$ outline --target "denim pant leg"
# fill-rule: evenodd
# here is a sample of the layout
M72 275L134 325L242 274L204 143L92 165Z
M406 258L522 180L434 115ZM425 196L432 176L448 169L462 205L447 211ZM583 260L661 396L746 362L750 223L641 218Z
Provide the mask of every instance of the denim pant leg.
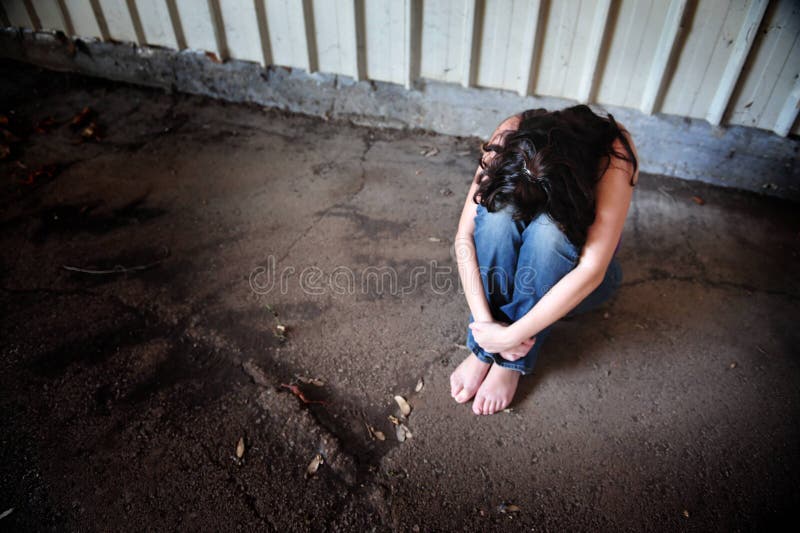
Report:
M483 205L478 205L475 220L474 240L483 289L494 320L511 323L512 319L501 311L502 307L512 300L514 277L525 224L514 220L508 208L491 213ZM482 361L489 363L504 359L486 351L476 343L471 330L467 328L467 347ZM470 322L475 320L470 313Z
M514 284L513 300L500 309L514 322L523 317L554 285L577 265L579 252L557 225L548 215L542 214L535 218L526 228L523 233L523 243L520 250ZM551 331L551 325L536 334L536 342L524 358L514 361L508 361L497 355L496 362L504 367L516 370L526 375L532 372L540 350Z

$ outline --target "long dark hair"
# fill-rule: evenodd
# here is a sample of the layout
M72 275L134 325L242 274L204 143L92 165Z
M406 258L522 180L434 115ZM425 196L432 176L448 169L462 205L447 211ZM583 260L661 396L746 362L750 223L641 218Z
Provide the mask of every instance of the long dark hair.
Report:
M612 155L630 162L634 165L630 183L633 187L638 163L628 141L612 116L600 117L585 105L578 105L558 111L549 112L544 109L532 109L522 113L518 129L504 135L493 143L484 143L483 150L492 154L487 163L482 156L480 163L481 170L476 178L479 186L473 200L493 212L509 205L513 206L514 219L529 221L542 212L546 212L557 222L574 245L581 247L585 244L588 229L595 219L595 186L610 164ZM619 153L612 145L618 137L627 153Z

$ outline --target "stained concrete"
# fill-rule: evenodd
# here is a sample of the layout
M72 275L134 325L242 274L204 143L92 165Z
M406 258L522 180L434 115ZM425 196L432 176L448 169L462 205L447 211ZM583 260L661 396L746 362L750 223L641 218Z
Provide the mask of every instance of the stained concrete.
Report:
M43 71L0 62L0 97L18 140L10 157L2 162L2 291L0 512L14 508L0 523L13 530L289 530L377 531L516 530L763 530L798 518L800 463L798 331L800 220L795 204L646 173L637 185L619 256L626 278L616 299L599 311L557 324L532 377L523 380L511 412L480 418L449 398L448 376L463 357L468 309L458 289L451 241L476 160L479 140L410 131L376 129ZM101 139L82 143L66 122L86 105L96 110ZM414 408L407 422L413 437L400 443L388 415L400 416L393 395L403 395ZM48 116L59 124L36 133L32 127ZM325 461L312 476L306 468L318 453ZM269 286L269 272L283 273L284 285ZM307 404L283 385L293 385L312 403ZM28 175L50 163L51 174ZM246 446L240 459L235 450L240 437ZM386 438L373 439L367 425Z
M264 68L260 64L234 60L219 62L200 51L188 50L181 51L93 40L69 39L61 33L0 28L0 56L58 70L73 71L108 79L217 98L233 102L245 102L330 119L342 119L371 127L425 130L460 136L489 136L497 123L522 109L538 108L557 109L575 105L575 101L543 96L522 96L510 91L462 86L421 79L410 90L400 85L369 80L356 81L349 77L275 66ZM704 120L663 114L647 115L633 109L607 105L594 105L596 112L613 114L639 140L638 151L642 169L647 172L706 182L800 202L800 145L797 138L782 138L771 132L743 126L713 127Z

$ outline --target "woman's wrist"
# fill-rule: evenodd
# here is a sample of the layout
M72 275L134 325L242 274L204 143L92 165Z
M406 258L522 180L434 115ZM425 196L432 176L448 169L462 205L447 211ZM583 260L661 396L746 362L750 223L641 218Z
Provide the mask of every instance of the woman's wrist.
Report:
M517 321L508 326L506 330L507 340L511 345L516 346L529 339L534 335L530 335L523 331L521 331L521 327L519 321Z

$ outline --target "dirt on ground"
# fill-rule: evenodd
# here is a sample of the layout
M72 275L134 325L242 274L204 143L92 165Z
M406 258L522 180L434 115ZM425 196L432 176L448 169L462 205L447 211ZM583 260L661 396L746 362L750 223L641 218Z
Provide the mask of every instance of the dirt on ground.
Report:
M481 141L411 131L381 130L40 70L0 61L2 160L0 379L0 528L14 531L71 530L489 531L522 530L642 531L795 529L800 501L800 330L800 217L796 204L643 173L637 186L619 254L625 278L618 296L600 310L556 324L532 376L524 378L510 411L482 417L450 399L448 377L462 359L469 312L459 287L451 245ZM413 411L404 417L394 396L405 398Z

